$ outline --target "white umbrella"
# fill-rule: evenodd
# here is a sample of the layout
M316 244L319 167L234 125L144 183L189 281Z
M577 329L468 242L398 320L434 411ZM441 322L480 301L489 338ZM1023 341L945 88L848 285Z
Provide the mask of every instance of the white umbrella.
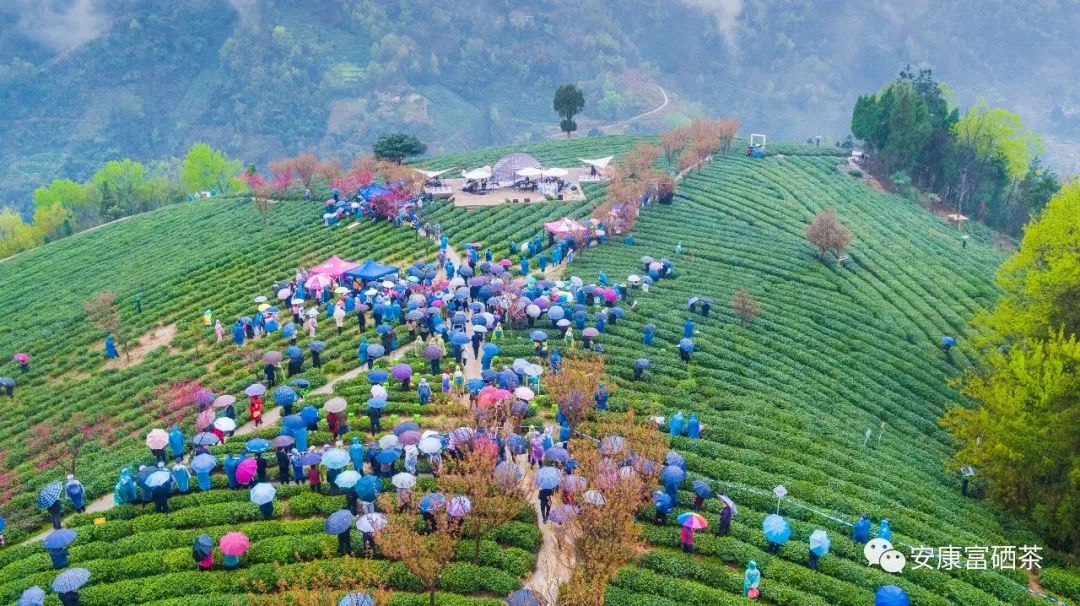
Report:
M369 513L360 517L356 524L357 529L365 533L371 533L382 529L387 523L387 519L383 514L375 513Z
M393 434L388 434L379 439L378 444L380 449L387 450L395 448L401 445L397 436Z
M542 175L550 177L564 177L568 175L568 171L566 169L558 168L550 168L542 171Z
M488 165L469 171L462 171L462 177L467 180L476 180L487 179L492 176L492 168Z
M373 385L370 390L371 396L374 399L388 399L388 395L386 389L381 385Z
M236 424L234 420L228 417L219 417L213 422L214 427L223 432L230 432L236 430Z
M544 173L541 169L533 167L527 167L516 171L516 175L523 177L535 177L539 176Z
M442 448L442 443L437 437L425 437L418 443L419 450L427 454L434 454L440 452Z
M416 485L416 476L406 472L401 472L392 476L392 484L399 489L409 489Z
M531 389L527 387L522 386L515 389L514 394L519 399L526 401L530 401L535 395Z

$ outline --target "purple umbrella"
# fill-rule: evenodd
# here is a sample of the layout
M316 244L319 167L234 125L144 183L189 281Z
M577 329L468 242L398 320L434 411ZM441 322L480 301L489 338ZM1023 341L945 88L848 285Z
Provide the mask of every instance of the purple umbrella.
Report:
M266 392L266 387L260 383L256 383L251 385L245 389L245 394L249 396L260 396Z
M413 369L407 364L402 363L394 366L391 370L391 374L397 381L404 381L410 379L413 373Z
M441 358L443 353L441 348L437 345L429 345L424 348L423 353L424 358L429 361L433 361Z
M599 336L599 331L594 327L586 327L581 333L583 337L593 338Z
M295 442L295 440L292 436L280 435L270 441L272 445L276 448L283 448L292 446Z

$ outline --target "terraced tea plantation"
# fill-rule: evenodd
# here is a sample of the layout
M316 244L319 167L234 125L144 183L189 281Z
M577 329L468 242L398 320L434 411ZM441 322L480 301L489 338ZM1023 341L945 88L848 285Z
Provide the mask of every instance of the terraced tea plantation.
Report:
M601 270L616 283L643 272L641 256L672 259L675 274L620 305L628 312L598 337L616 388L610 406L663 416L696 413L705 427L701 439L675 438L673 444L687 461L688 481L705 478L739 505L729 537L698 532L695 556L679 552L679 528L654 524L651 510L640 516L651 549L609 585L609 606L742 605L742 570L753 559L762 571L760 603L790 606L869 606L879 585L899 584L918 606L1048 604L1027 592L1029 577L1018 571L909 569L895 576L868 565L846 524L862 513L890 520L896 544L936 547L1044 544L1043 540L987 501L960 496L960 477L943 468L953 448L935 420L960 397L948 384L969 362L959 350L946 362L939 346L943 334L963 339L972 316L996 298L991 276L1006 253L993 247L993 235L976 231L965 249L955 229L899 197L880 194L837 169L837 149L770 144L770 157L758 160L737 155L717 158L681 182L674 204L643 210L630 247L619 238L579 254L564 273L595 282ZM29 585L48 586L55 574L40 543L17 545L42 529L45 518L33 499L45 482L64 478L75 438L87 431L76 469L92 498L112 492L119 468L149 461L145 431L180 413L189 438L195 407L179 409L151 396L163 385L191 379L219 394L235 394L261 377L260 353L288 345L279 333L238 350L228 336L234 318L255 312L252 296L331 255L398 265L436 258L436 244L383 222L325 229L319 203L277 202L266 226L249 201L205 200L162 209L57 242L0 263L0 304L4 304L0 374L18 379L15 400L0 399L0 510L7 519L7 547L0 548L0 603L13 603ZM231 606L276 585L282 577L346 579L359 569L378 569L395 606L427 604L422 584L397 561L336 558L337 539L322 532L325 516L344 507L344 497L315 494L305 487L279 486L273 519L263 521L247 490L228 491L219 473L212 490L172 497L168 515L126 504L108 511L106 524L94 524L97 513L75 515L64 524L80 533L71 550L71 565L89 568L93 576L80 593L83 605ZM525 507L515 520L492 530L481 544L479 565L472 562L473 544L464 539L438 586L442 606L495 606L530 578L543 540L532 509ZM541 234L543 221L587 216L605 189L587 184L588 203L512 205L461 211L444 202L426 208L425 221L441 225L455 249L476 241L502 259L510 245ZM371 322L362 335L351 315L341 336L323 319L317 338L326 342L322 368L301 373L315 388L357 366L357 341L380 342ZM116 292L135 361L104 363L101 332L87 322L82 302L103 289ZM546 165L574 166L577 159L619 154L635 146L639 137L581 138L524 147ZM843 268L819 260L804 237L813 214L832 206L855 236ZM232 530L246 532L252 543L237 571L195 572L191 543L203 531L215 539ZM461 408L437 396L431 405L419 406L415 392L390 387L384 427L411 417L424 427L445 427ZM352 432L368 429L360 408L372 386L362 373L304 400L318 408L333 395L347 398ZM760 524L778 505L771 489L782 483L790 493L779 506L795 531L778 554L766 553ZM431 169L490 163L511 149L502 148L424 159ZM762 305L761 315L744 327L730 310L731 295L743 287ZM807 536L816 528L827 529L833 545L816 572L807 568ZM507 331L498 364L532 353L524 331ZM676 353L687 317L695 321L695 350L689 366ZM1048 560L1043 586L1066 593L1072 575ZM239 453L248 438L277 436L274 423L212 450ZM200 318L207 309L227 327L224 342L218 344ZM686 311L692 295L716 299L708 317ZM31 354L30 372L20 373L10 357L17 350ZM643 381L632 381L634 361L642 356L652 361ZM428 362L411 354L403 358L419 376L428 373ZM718 524L718 501L710 498L704 512L712 529ZM416 491L433 488L423 460ZM332 605L349 588L344 581L324 597ZM643 326L657 326L652 346L642 344ZM315 430L308 443L326 444L332 435ZM675 513L687 510L694 494L686 490ZM298 330L298 345L306 351L311 339ZM141 293L142 313L134 312L135 294ZM238 404L238 424L249 420Z
M739 504L728 538L699 532L695 557L679 553L679 528L649 525L645 532L654 550L615 581L609 604L741 604L742 570L750 559L762 568L762 599L775 604L872 604L876 587L893 582L908 591L915 604L1041 604L1044 600L1026 594L1027 578L1020 572L911 570L895 576L866 565L861 546L850 541L850 523L861 513L890 520L896 542L917 546L1043 544L986 502L960 496L959 475L946 473L942 463L951 453L947 436L934 421L959 396L945 384L967 362L958 354L950 366L939 349L942 335L963 335L966 321L995 298L992 273L1004 255L979 235L963 250L956 229L898 198L877 193L837 170L837 157L770 157L766 159L720 158L682 182L674 204L644 210L635 229L635 245L612 244L579 256L570 271L591 281L601 270L614 279L642 273L641 256L670 257L678 277L658 282L647 294L635 289L636 309L602 336L608 368L619 376L618 399L663 415L696 413L706 428L701 439L677 438L674 443L687 460L688 480L708 479ZM804 236L813 214L831 205L855 236L843 269L819 261ZM780 508L795 528L778 556L766 553L760 524L778 506L771 490L782 483L790 492ZM764 310L749 326L742 326L729 306L733 292L745 286ZM828 530L833 546L816 573L807 569L807 537L816 527ZM686 318L694 319L696 348L689 367L678 359L677 348ZM709 296L716 300L708 318L686 311L690 296ZM632 382L633 361L644 355L653 362L644 382ZM644 324L656 324L656 339L650 348L641 344ZM720 502L710 499L706 514L716 527ZM695 496L688 491L679 498L684 510Z

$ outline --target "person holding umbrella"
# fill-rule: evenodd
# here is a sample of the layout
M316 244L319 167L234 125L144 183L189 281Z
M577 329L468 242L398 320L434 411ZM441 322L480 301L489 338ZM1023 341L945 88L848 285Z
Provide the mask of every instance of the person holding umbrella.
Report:
M348 510L343 509L335 512L327 518L324 524L324 529L327 534L336 535L338 540L338 556L345 556L351 554L351 537L350 532L353 522L353 514Z
M65 493L71 501L73 509L78 513L85 512L85 490L83 484L76 479L74 475L70 474L66 477Z
M14 390L16 386L16 383L14 379L10 377L0 377L0 385L3 389L5 394L10 398L14 398Z
M372 437L381 431L381 413L386 404L386 400L372 398L368 402L368 409L367 413L369 417Z
M16 605L17 606L44 606L46 596L45 591L40 588L40 586L34 585L23 592L20 597Z
M158 462L158 468L149 475L146 480L146 484L151 490L152 498L155 504L155 512L160 513L169 513L168 498L171 492L172 482L172 476L164 467L164 463Z
M214 561L213 558L213 539L207 534L201 534L196 537L193 547L193 558L201 572L208 572L212 569Z
M58 529L62 528L61 517L62 506L60 500L62 489L60 482L54 481L46 485L39 493L37 499L37 503L40 508L46 510L50 515L53 528Z
M721 494L720 499L722 503L722 508L720 514L720 522L717 526L716 530L716 534L720 536L727 536L730 532L731 519L734 512L734 505L730 498Z
M162 429L153 429L148 434L146 438L146 443L157 462L164 463L167 458L165 448L169 440L168 434Z
M75 531L68 529L55 530L46 537L43 542L44 548L48 551L51 561L53 569L60 569L64 568L68 565L69 549L70 544L75 540L77 535Z
M694 540L694 531L707 528L708 522L704 516L694 512L687 512L682 514L677 518L682 528L680 538L684 552L690 554L694 554L693 538Z
M257 505L264 520L268 520L272 518L274 511L274 505L273 500L276 493L275 487L271 484L263 482L257 484L250 489L249 496L251 502Z
M809 546L808 567L812 570L817 570L820 557L827 555L830 545L830 541L825 531L821 529L817 529L811 533L809 540Z
M62 606L79 606L80 603L78 591L89 579L91 575L90 571L85 568L71 568L61 573L53 580L52 587L53 591L58 594Z
M703 480L695 480L692 485L695 495L693 506L694 511L702 511L704 507L704 500L713 496L713 492L708 483Z
M656 525L666 525L668 516L674 505L673 500L667 493L661 491L657 491L652 494L656 510L655 521Z
M171 474L176 485L178 492L183 493L187 493L190 488L190 473L185 465L181 462L178 462L172 467Z
M229 571L239 568L239 559L242 554L246 552L249 546L249 540L247 536L239 532L230 532L221 537L219 543L219 547L223 555L224 570Z
M764 519L762 526L764 536L767 542L766 551L773 554L779 554L782 545L787 542L792 532L792 528L785 518L777 514L771 514Z

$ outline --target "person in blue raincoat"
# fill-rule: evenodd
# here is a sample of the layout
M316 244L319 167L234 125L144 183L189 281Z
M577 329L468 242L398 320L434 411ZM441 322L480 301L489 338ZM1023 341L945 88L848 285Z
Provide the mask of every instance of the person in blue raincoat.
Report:
M444 250L447 248L448 244L448 236L444 234L440 236L440 250Z
M300 428L293 431L291 435L295 438L295 447L302 452L306 451L308 448L308 440L307 442L308 432L306 428Z
M243 346L245 338L244 330L242 322L238 319L233 325L232 330L232 334L233 340L235 345L239 347Z
M526 256L522 255L520 259L520 267L522 275L528 275L530 268L530 264L529 260Z
M598 283L605 286L609 285L609 279L604 271L598 271Z
M551 255L552 263L555 265L559 265L561 262L563 257L562 248L561 246L557 246L552 250Z
M178 492L181 493L187 493L190 489L190 472L186 466L181 462L177 462L172 468L171 473L174 482Z
M303 484L305 480L305 476L303 466L301 462L302 454L294 447L290 452L289 459L292 475L292 481L296 484Z
M892 542L892 534L889 521L886 519L882 519L879 523L879 527L875 537Z
M860 518L853 524L852 540L855 542L865 544L870 540L871 523L867 514L860 514Z
M351 461L355 470L361 474L364 473L363 465L365 456L365 451L364 447L360 442L358 437L353 437L348 450Z
M115 344L114 337L110 334L105 338L104 344L104 348L106 357L110 359L114 359L119 357Z
M643 329L643 345L651 346L653 342L655 334L655 327L651 324L647 324Z
M447 260L444 265L444 270L446 274L448 280L453 279L455 272L455 268L454 264L451 260Z
M137 499L136 487L128 468L123 468L117 483L114 489L114 503L119 504L134 503Z
M548 263L548 259L546 254L540 254L538 257L538 265L541 272L545 271Z
M606 329L607 319L608 317L607 313L596 313L595 326L598 332L604 333Z
M655 523L658 525L666 525L670 513L674 506L674 500L670 498L665 498L660 500L655 506L656 513L655 518Z
M237 464L230 454L226 456L224 464L229 488L234 489L238 487L235 474ZM197 471L196 476L197 484L200 490L207 491L212 488L212 481L209 471ZM180 485L179 480L176 484ZM185 467L185 473L188 473Z
M751 590L757 590L760 583L761 574L757 567L756 562L750 561L744 574L744 580L742 592L744 596L749 596Z
M227 480L227 484L229 488L234 490L240 487L237 481L236 473L239 462L233 457L231 453L228 453L224 460L223 465ZM199 476L200 488L202 488L202 478Z
M596 403L597 410L602 411L606 410L609 392L601 381L598 385L597 390L594 395L594 399Z
M694 322L688 318L684 323L683 330L683 338L690 339L693 337L694 327Z
M697 413L691 413L687 425L687 435L689 438L696 439L700 437L700 423L696 414Z
M83 484L76 479L74 475L68 474L65 489L65 493L71 501L73 508L76 512L81 513L85 511L85 490Z
M417 392L420 404L425 406L429 403L432 396L432 390L426 378L421 378L417 388Z
M486 262L491 263L493 260L493 252L491 248L487 248L485 252L485 258Z
M169 449L173 452L174 458L178 460L182 458L185 450L184 447L186 441L184 435L175 424L171 429L169 435Z
M670 435L673 437L679 436L683 433L684 423L684 416L682 411L678 411L675 415L673 415L669 423L669 427Z
M367 350L368 346L367 338L363 338L361 341L357 350L357 355L359 363L361 367L367 364L368 358Z

